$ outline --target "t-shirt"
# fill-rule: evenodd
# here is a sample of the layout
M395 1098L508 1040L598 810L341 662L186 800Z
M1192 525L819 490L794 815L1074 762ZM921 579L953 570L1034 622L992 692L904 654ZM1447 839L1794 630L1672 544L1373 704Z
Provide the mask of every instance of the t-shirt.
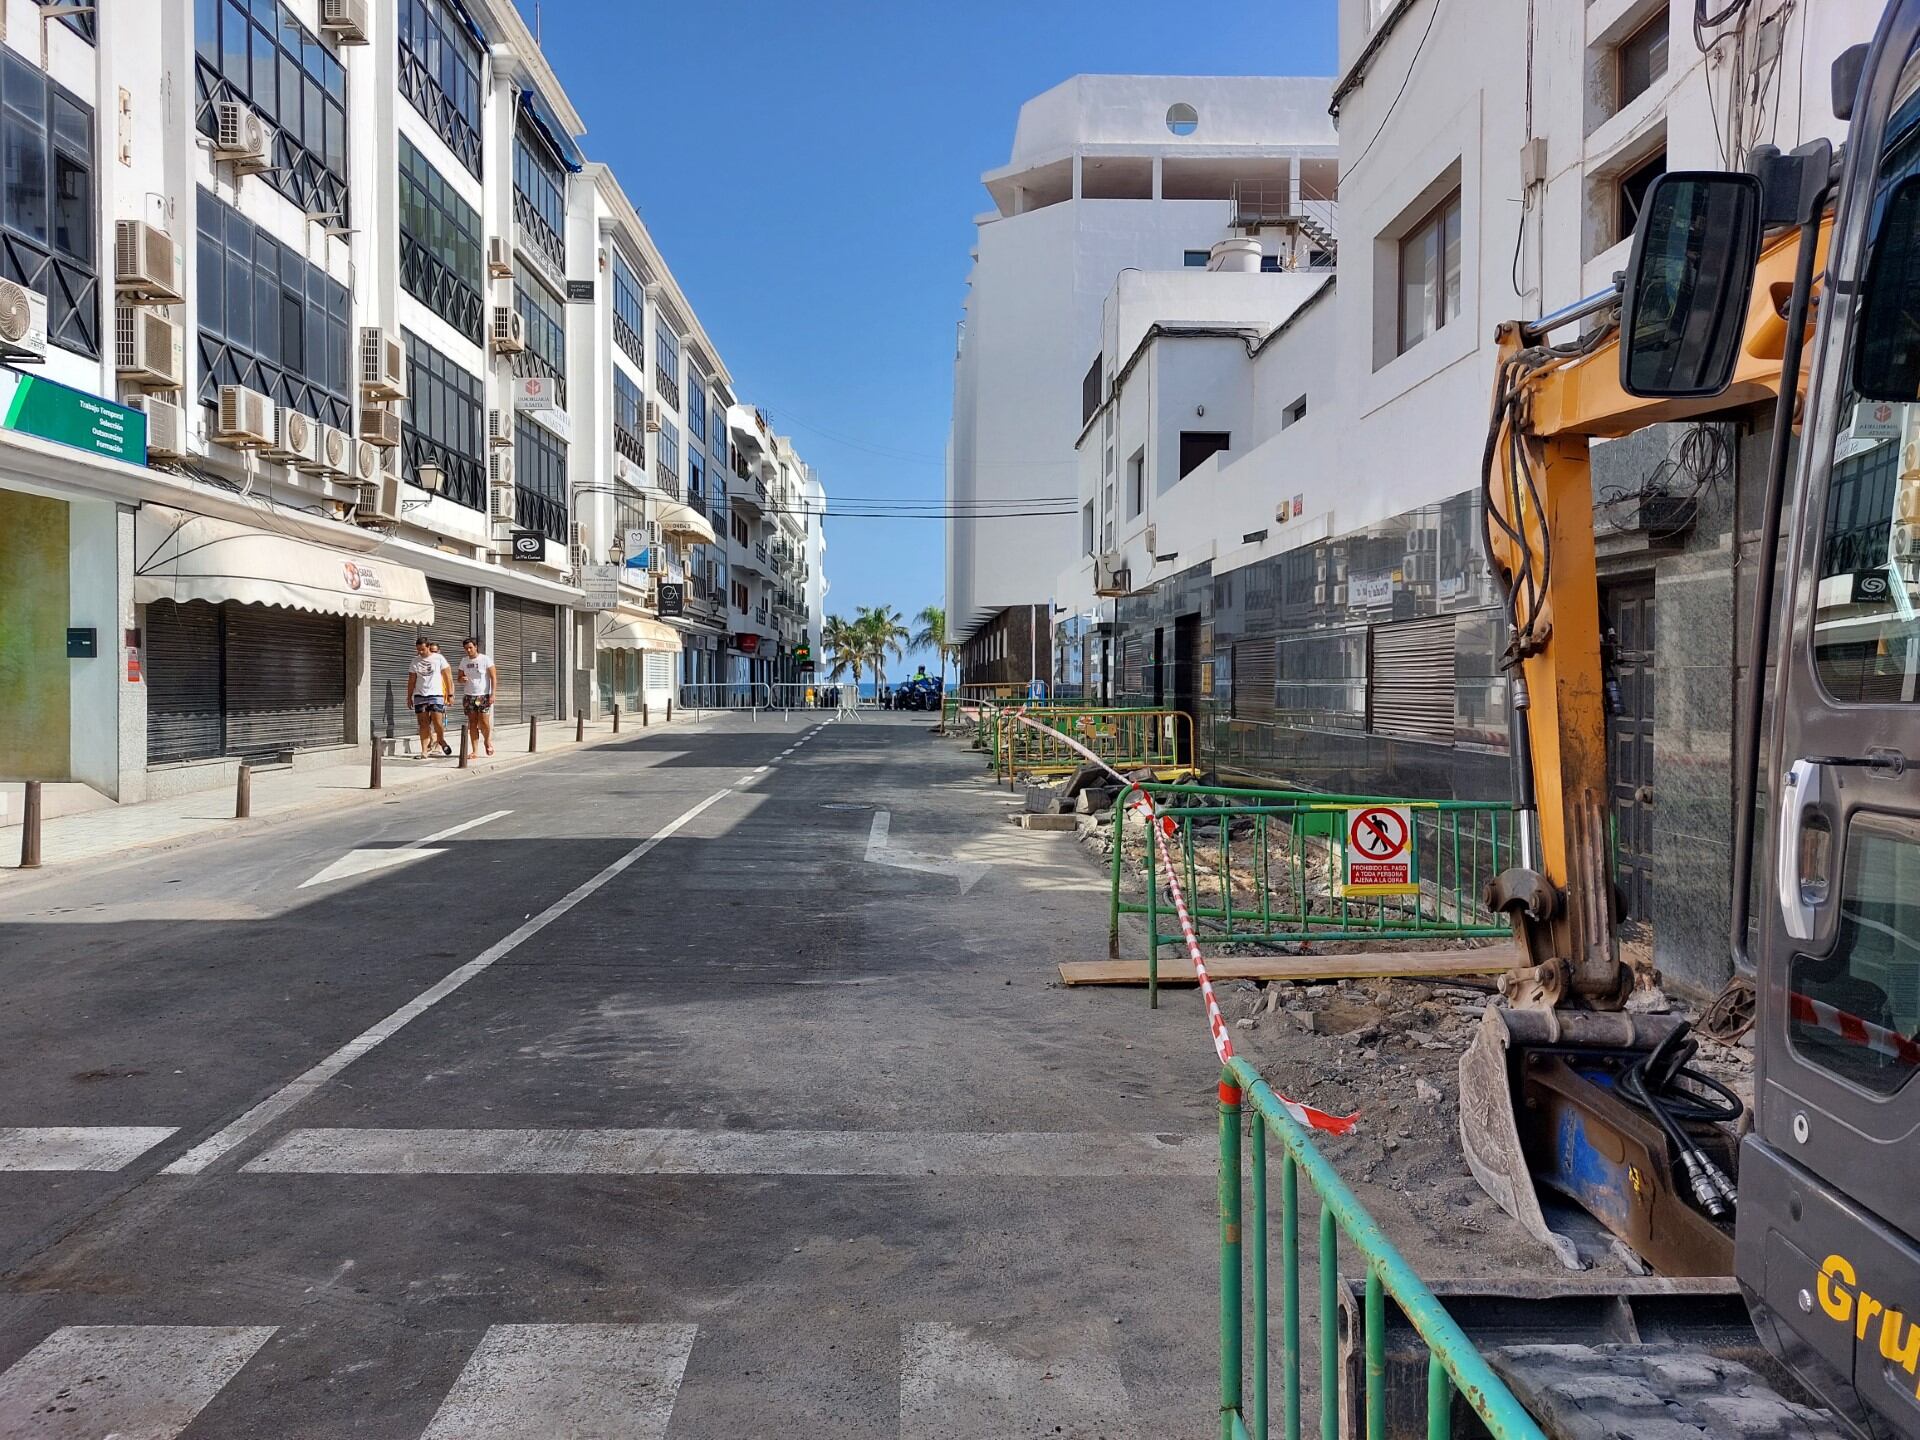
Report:
M445 657L437 653L431 653L425 656L416 656L409 668L414 678L413 697L415 701L445 697L446 691L443 678L452 669Z
M494 664L492 658L483 652L471 657L463 657L458 666L463 695L479 697L490 695L492 688L489 672Z

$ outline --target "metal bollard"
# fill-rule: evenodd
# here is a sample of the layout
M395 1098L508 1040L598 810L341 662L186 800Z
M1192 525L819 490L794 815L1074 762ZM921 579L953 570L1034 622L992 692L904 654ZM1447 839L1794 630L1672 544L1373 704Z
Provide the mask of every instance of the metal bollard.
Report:
M576 728L575 743L583 743L585 736L585 720L584 711L578 711L576 715ZM615 727L617 731L617 721Z
M234 819L249 819L251 811L251 766L243 761L238 768L236 786L235 809Z
M650 725L650 711L648 702L644 697L641 702L641 714L643 729Z
M666 722L670 724L673 718L673 701L670 696L666 705Z
M538 730L538 714L530 716L529 725L529 733L528 754L537 752Z
M620 733L621 727L621 710L619 704L614 704L611 711L612 731L616 734Z
M382 751L380 739L377 734L372 737L370 747L370 771L369 788L376 790L382 788Z
M457 768L462 769L469 768L471 752L471 722L465 722L461 729Z
M25 786L21 852L19 868L24 869L40 868L41 862L42 794L41 781L27 781Z

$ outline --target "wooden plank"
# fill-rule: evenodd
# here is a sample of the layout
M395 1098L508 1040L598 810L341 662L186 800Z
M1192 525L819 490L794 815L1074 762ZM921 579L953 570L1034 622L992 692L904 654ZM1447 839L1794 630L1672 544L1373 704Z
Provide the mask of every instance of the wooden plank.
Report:
M1408 952L1376 952L1354 951L1301 956L1225 957L1207 960L1208 973L1214 981L1238 979L1301 981L1383 978L1422 978L1500 974L1519 965L1517 952L1509 946L1474 949ZM1062 962L1058 969L1065 985L1144 985L1148 982L1145 959ZM1185 956L1164 956L1158 967L1158 982L1163 985L1195 984L1193 964Z

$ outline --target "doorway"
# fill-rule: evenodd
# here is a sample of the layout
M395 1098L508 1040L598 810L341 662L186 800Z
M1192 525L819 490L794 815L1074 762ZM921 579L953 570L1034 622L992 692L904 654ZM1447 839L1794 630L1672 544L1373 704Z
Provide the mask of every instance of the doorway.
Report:
M1607 587L1603 604L1605 620L1615 638L1615 671L1620 697L1619 712L1608 717L1609 765L1615 836L1617 879L1624 900L1626 920L1651 921L1655 878L1653 849L1655 673L1653 665L1655 642L1655 593L1652 578L1640 578Z
M1199 650L1201 626L1200 615L1196 614L1176 616L1172 663L1173 677L1173 708L1189 717L1188 724L1175 723L1176 756L1182 765L1193 764L1194 737L1199 723Z

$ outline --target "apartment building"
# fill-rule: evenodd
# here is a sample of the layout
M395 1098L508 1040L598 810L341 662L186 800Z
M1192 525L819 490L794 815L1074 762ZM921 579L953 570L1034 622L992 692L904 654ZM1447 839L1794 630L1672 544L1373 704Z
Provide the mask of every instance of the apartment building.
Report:
M1790 147L1837 130L1826 91L1832 58L1872 33L1876 3L1752 0L1696 35L1692 5L1646 0L1445 6L1433 0L1342 0L1340 76L1331 91L1339 126L1339 267L1284 316L1210 307L1218 322L1108 336L1101 363L1113 377L1083 411L1079 497L1102 514L1108 433L1115 434L1121 525L1064 553L1054 659L1058 683L1122 701L1192 704L1205 762L1225 773L1351 791L1490 799L1511 793L1504 624L1479 543L1478 488L1498 322L1541 316L1608 285L1625 263L1640 200L1665 168L1723 168L1760 142ZM1595 449L1595 517L1608 625L1616 632L1623 711L1612 723L1619 869L1630 915L1652 922L1657 961L1677 985L1710 992L1722 981L1731 866L1732 740L1743 563L1751 561L1767 416L1732 425L1658 427ZM1248 278L1216 268L1185 283L1239 285ZM1089 573L1098 599L1073 588Z
M1236 238L1255 271L1274 277L1330 266L1338 221L1334 131L1326 112L1329 81L1311 79L1080 75L1022 105L1008 163L982 176L993 207L980 216L956 358L946 496L960 518L947 526L946 601L950 638L962 647L962 681L979 678L968 658L1005 648L992 638L1014 622L1004 611L1053 605L1051 587L1066 558L1080 553L1081 519L1068 500L1076 484L1075 442L1085 413L1082 397L1105 381L1090 364L1101 351L1106 299L1126 274L1174 272L1209 264L1217 242ZM1032 650L1044 658L1052 642L1043 633ZM1195 318L1169 312L1152 318L1175 322Z
M230 782L235 766L407 734L405 669L421 632L452 652L471 633L495 656L504 723L666 700L677 680L719 677L745 640L726 605L734 381L615 177L581 152L582 123L510 0L159 0L80 7L0 0L0 101L21 176L0 191L0 414L0 655L0 777L79 781L121 801Z

